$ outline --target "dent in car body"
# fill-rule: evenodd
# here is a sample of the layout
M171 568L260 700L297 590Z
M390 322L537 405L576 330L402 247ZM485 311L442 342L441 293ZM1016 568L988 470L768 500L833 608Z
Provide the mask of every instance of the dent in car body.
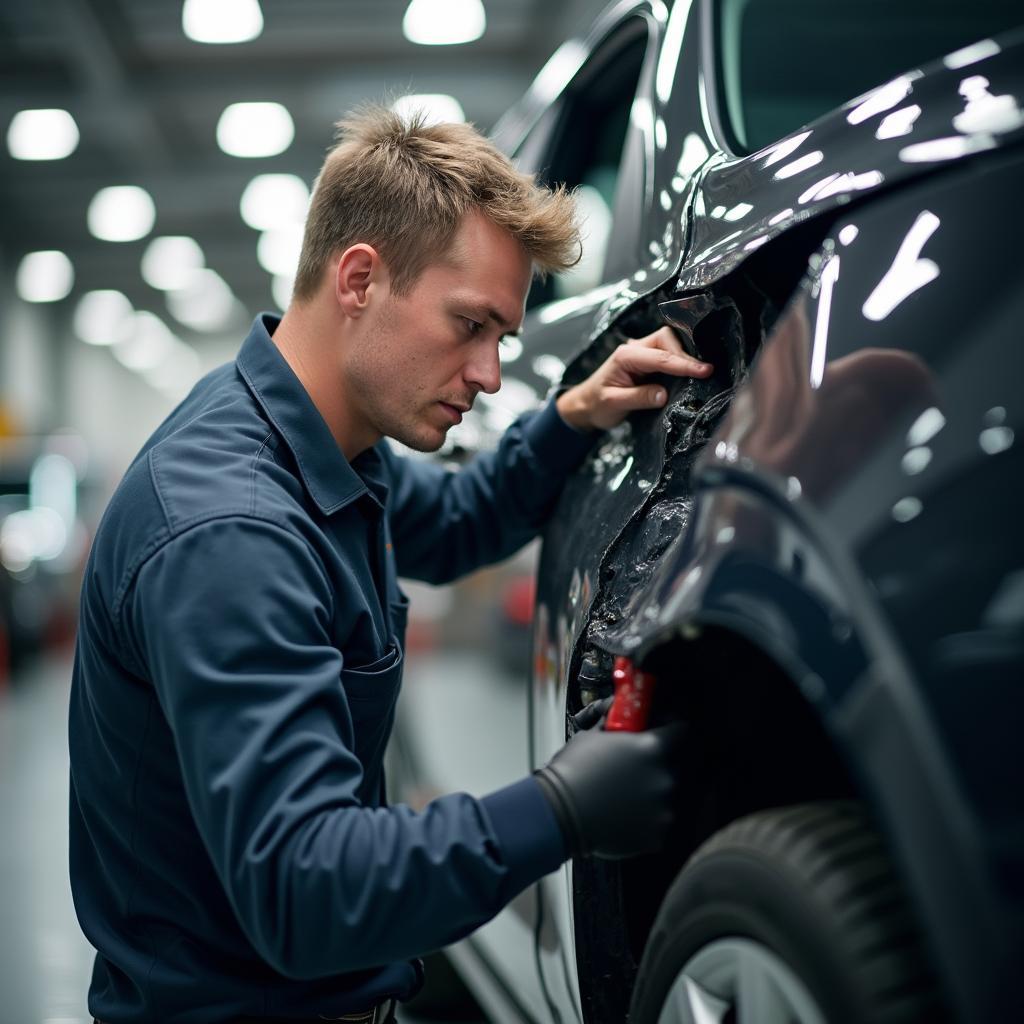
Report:
M599 343L582 352L566 371L565 384L584 379L628 336L644 330L630 325L670 320L716 367L710 379L662 378L669 395L664 409L634 415L597 445L580 470L568 481L546 530L539 577L538 610L545 623L553 620L561 626L556 637L544 639L559 650L557 688L563 694L590 650L596 658L610 684L610 654L617 632L632 621L632 601L644 593L668 545L683 532L689 519L691 487L690 476L695 457L725 410L737 382L746 376L749 349L740 312L731 297L705 296L693 301L674 301L661 310L655 294L603 336ZM594 593L584 609L573 600L581 577L590 583ZM581 698L570 688L569 705L578 706ZM580 530L581 520L593 524L592 529Z

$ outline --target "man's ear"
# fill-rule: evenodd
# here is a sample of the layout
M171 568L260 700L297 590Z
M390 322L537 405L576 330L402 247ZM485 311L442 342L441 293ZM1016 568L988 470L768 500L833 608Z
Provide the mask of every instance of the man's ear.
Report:
M387 272L379 253L367 243L356 243L343 252L335 269L335 298L348 317L357 318L365 312L371 299L370 294L372 286L378 288L387 282Z

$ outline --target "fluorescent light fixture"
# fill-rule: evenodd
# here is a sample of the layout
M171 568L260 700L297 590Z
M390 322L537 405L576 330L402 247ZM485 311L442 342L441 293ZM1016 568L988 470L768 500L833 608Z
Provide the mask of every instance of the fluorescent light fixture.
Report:
M824 156L823 151L816 150L785 164L776 171L774 177L777 181L791 177L815 166L823 160Z
M185 286L167 293L167 305L173 316L181 323L197 331L215 331L226 327L230 321L235 308L235 298L226 282L212 269L204 268L193 272Z
M681 48L692 0L676 0L667 26L656 71L655 84L657 98L663 104L667 102L672 91L677 63Z
M853 224L847 224L838 232L838 240L843 246L848 245L853 242L859 233L858 227Z
M723 215L723 219L730 222L735 222L744 218L753 210L753 206L748 203L741 202L729 210Z
M272 295L277 308L283 311L287 309L291 302L294 285L294 277L289 274L275 274L272 279Z
M502 364L516 361L523 354L523 344L519 337L515 335L509 335L504 339L504 343L499 348L499 360Z
M219 147L229 155L245 158L254 158L274 156L286 150L294 140L294 125L290 113L282 104L271 102L241 102L230 105L221 113L216 130L216 136Z
M805 140L812 135L811 131L806 131L775 144L768 148L760 151L757 156L766 156L763 167L767 168L784 159L800 147Z
M926 446L919 446L910 449L905 453L901 461L902 469L906 475L917 475L924 471L932 460L932 450Z
M707 159L709 151L703 139L694 132L689 132L685 138L681 155L677 167L677 174L686 178L699 168Z
M961 135L934 139L910 145L900 150L899 159L907 163L934 162L957 159L974 153L996 148L996 141L991 134L983 133L978 135L966 136Z
M853 125L859 124L880 113L887 111L901 103L912 91L913 81L920 77L920 71L899 77L867 94L865 98L852 109L847 116L848 122Z
M933 260L919 257L924 245L940 225L940 218L926 209L919 215L901 244L891 266L865 301L862 308L863 315L871 321L881 321L909 296L938 277L940 273L939 267Z
M566 367L564 362L556 356L549 354L542 354L533 359L531 366L534 373L548 381L552 385L559 384L565 372Z
M62 454L51 452L36 459L30 471L29 482L29 509L55 514L63 529L53 529L53 543L44 547L37 555L42 561L56 559L64 552L75 527L77 512L77 471L71 460ZM62 533L61 543L56 542Z
M423 45L451 45L471 42L483 36L486 25L486 14L481 0L411 0L403 19L403 33L409 41Z
M173 334L167 326L158 316L148 311L140 311L135 313L127 323L121 338L113 346L113 354L125 367L138 372L157 367L167 355L173 343Z
M79 141L79 130L71 114L64 109L42 109L22 110L15 114L8 128L7 145L13 158L23 160L53 160L66 158L76 149Z
M58 301L66 297L71 290L74 279L73 267L65 253L55 250L44 250L26 254L19 265L16 277L16 285L19 296L26 302L49 302Z
M993 455L1010 448L1014 441L1014 432L1011 428L1003 426L985 428L979 435L979 445L986 454Z
M303 180L296 175L276 173L258 175L251 180L243 192L240 203L240 211L243 221L255 230L264 231L293 225L304 221L310 198L309 190Z
M911 104L893 112L884 117L876 130L875 137L880 140L897 137L908 134L912 131L914 124L922 112L922 108L917 104Z
M205 262L203 252L195 240L187 236L160 236L152 240L147 247L141 261L141 272L145 281L154 288L166 291L178 289L185 286L194 272L203 267Z
M79 301L73 317L73 328L78 337L89 344L100 346L111 345L121 337L126 323L133 314L132 305L124 294L115 290L97 290L86 293Z
M932 406L922 411L909 429L907 435L907 445L912 448L924 446L943 429L947 422L945 417L937 407Z
M185 35L194 41L211 44L227 44L245 42L258 37L263 31L263 16L258 0L185 0L182 10L182 28Z
M983 39L954 52L943 58L943 62L948 69L958 69L991 57L1001 52L1001 47L993 39Z
M447 122L461 123L466 120L462 106L455 97L445 94L412 94L401 97L392 104L392 109L407 122L416 114L420 114L425 124L433 124Z
M23 571L36 559L41 561L54 559L62 553L67 543L67 528L57 512L47 506L16 511L7 516L0 527L0 551L4 565L13 572Z
M1024 122L1024 111L1013 94L993 95L989 92L989 80L977 75L966 78L961 82L959 91L966 101L966 109L953 118L953 125L956 130L965 134L983 133L1002 134L1017 130Z
M275 275L281 274L293 275L296 271L301 251L303 230L301 226L290 226L264 232L260 237L257 247L257 256L259 264L269 273Z
M148 192L138 186L112 186L100 190L93 198L88 208L87 220L90 231L97 239L116 242L132 241L145 237L152 229L155 219L155 206Z
M918 516L923 510L923 504L918 497L908 496L897 501L893 506L891 512L892 518L898 522L903 523L909 522Z
M810 384L813 390L819 388L822 384L826 360L829 324L833 289L839 277L840 258L835 255L826 265L820 276L820 290L816 316L810 375Z

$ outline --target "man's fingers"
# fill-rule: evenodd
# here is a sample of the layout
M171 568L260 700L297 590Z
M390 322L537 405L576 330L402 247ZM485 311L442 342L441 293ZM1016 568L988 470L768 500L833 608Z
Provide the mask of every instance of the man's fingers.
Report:
M644 337L635 339L629 339L628 343L633 345L661 349L679 355L686 355L686 350L681 344L677 336L671 327L663 326L656 331Z
M667 395L664 387L656 385L644 385L628 387L607 387L604 392L604 398L608 407L624 413L636 410L659 408L664 405L667 399Z
M706 377L713 371L712 365L693 358L687 355L668 351L662 348L654 348L638 345L623 345L615 351L620 367L632 375L641 376L656 373L664 373L676 376Z

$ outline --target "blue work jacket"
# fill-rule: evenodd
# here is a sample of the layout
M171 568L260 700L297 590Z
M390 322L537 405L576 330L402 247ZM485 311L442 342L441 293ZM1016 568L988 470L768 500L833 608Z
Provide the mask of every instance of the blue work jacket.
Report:
M69 725L71 763L70 864L74 902L84 932L97 951L88 1009L103 1021L215 1022L240 1017L318 1018L361 1010L389 996L408 998L422 982L418 955L455 941L488 920L516 894L561 863L567 854L559 826L532 776L479 800L459 793L434 800L422 813L386 805L382 761L401 681L407 608L397 575L441 583L511 554L538 531L568 473L583 458L591 440L565 425L552 402L515 422L496 449L458 472L395 455L384 441L348 463L323 419L271 339L275 318L258 317L236 360L208 374L145 444L113 496L94 539L83 586Z

